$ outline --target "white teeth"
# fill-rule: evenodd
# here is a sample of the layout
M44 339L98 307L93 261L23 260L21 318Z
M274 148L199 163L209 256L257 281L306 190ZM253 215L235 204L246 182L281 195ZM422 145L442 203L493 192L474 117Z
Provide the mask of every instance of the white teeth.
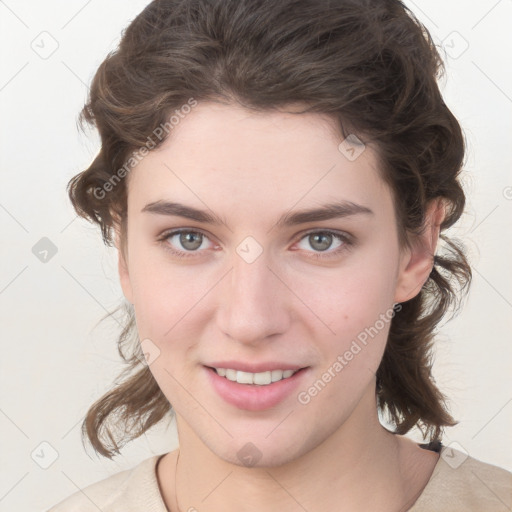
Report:
M247 372L239 371L237 371L236 374L236 379L235 377L236 382L244 384L252 384L253 382L253 376L255 375Z
M290 377L299 370L276 370L254 373L239 371L233 369L215 368L218 375L226 378L231 381L244 384L267 385Z
M271 373L272 382L274 382L280 380L283 376L283 371L279 370L273 370Z
M229 380L236 381L237 374L236 370L230 369L225 369L226 373L225 377Z
M259 385L267 385L272 383L272 372L270 371L266 371L264 372L263 372L252 374L252 383Z

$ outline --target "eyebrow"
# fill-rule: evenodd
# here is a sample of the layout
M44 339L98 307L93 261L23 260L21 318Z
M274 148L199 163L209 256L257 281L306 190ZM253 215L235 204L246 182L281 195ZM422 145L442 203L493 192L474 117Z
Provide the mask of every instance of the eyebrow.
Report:
M362 214L372 215L375 213L369 208L359 204L348 201L342 200L326 204L320 207L285 213L280 217L274 226L283 227L289 227L305 223L347 217ZM225 221L212 212L206 210L202 210L179 203L159 200L146 205L141 211L154 214L170 216L177 216L200 222L215 225L227 225Z

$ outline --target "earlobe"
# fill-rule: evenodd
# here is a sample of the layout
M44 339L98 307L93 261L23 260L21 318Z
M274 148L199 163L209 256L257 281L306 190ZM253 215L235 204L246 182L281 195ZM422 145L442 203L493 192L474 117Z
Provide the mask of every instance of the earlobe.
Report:
M415 297L420 291L422 287L428 279L433 267L435 254L440 231L440 226L445 216L445 205L441 197L431 201L427 208L423 233L415 238L412 243L410 248L402 253L395 291L395 302L405 302Z

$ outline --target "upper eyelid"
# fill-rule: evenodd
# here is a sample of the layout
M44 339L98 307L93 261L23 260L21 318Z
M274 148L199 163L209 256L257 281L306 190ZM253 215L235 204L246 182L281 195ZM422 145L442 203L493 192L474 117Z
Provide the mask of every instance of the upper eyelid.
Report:
M212 242L212 237L208 234L202 230L198 228L175 228L173 229L165 230L162 234L158 236L158 240L165 240L172 236L182 233L198 233L208 238Z

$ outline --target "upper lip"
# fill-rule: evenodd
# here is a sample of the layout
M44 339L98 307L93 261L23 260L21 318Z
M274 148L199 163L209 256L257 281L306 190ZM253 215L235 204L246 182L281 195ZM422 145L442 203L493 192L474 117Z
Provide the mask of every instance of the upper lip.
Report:
M204 365L214 368L234 369L234 370L252 373L258 373L275 370L298 370L304 368L304 366L289 363L270 361L272 362L250 363L230 360L228 361L217 361Z

